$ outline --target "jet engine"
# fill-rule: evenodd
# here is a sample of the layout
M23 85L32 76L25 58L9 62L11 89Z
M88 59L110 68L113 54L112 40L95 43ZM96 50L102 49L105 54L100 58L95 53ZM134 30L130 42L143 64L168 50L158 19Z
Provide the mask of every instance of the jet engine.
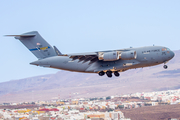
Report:
M129 60L136 59L137 56L136 51L125 51L127 52L122 52L120 58L123 60Z
M115 51L111 52L107 52L103 53L104 52L99 53L99 54L98 56L99 60L108 61L114 61L119 59L120 57L119 56L119 52Z
M98 57L99 60L108 61L115 61L120 59L125 60L129 60L136 59L137 56L136 51L128 51L122 52L118 51L114 51L112 52L99 52Z

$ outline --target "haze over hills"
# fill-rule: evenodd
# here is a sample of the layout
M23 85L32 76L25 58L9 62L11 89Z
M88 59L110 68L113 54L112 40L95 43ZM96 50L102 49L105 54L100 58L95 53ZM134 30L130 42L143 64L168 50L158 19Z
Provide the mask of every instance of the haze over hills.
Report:
M119 95L132 93L139 92L148 92L160 90L175 89L180 88L180 50L175 51L175 57L171 61L167 63L169 69L165 70L163 67L163 64L156 66L144 68L135 69L126 71L127 72L120 73L121 75L120 77L116 77L108 78L106 75L101 77L96 74L80 73L64 71L60 71L55 74L51 74L16 80L0 83L0 102L13 102L43 100L48 100L58 98L58 97L62 99L65 98L69 98L92 97L100 97L114 95Z

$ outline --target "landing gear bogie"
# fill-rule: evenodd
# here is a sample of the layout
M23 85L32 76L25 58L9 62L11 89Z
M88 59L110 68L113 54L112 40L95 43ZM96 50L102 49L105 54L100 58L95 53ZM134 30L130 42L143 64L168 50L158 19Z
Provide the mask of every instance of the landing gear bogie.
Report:
M97 74L99 74L99 76L103 76L105 73L107 76L107 77L111 78L113 73L114 73L114 76L119 77L120 75L118 71L113 72L109 70L110 71L104 72L105 71L101 71Z
M112 76L112 71L107 71L106 74L110 79Z

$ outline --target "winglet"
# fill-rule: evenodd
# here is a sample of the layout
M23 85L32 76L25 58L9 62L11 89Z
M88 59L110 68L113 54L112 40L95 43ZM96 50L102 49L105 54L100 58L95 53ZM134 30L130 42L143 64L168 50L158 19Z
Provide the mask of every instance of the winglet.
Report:
M64 55L55 47L57 46L53 46L55 51L58 56Z

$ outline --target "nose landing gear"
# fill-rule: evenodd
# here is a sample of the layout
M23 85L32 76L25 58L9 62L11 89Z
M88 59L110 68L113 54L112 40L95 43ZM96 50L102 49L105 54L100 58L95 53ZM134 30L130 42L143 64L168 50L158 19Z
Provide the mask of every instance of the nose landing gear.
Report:
M166 69L169 67L166 65L164 65L163 68Z

